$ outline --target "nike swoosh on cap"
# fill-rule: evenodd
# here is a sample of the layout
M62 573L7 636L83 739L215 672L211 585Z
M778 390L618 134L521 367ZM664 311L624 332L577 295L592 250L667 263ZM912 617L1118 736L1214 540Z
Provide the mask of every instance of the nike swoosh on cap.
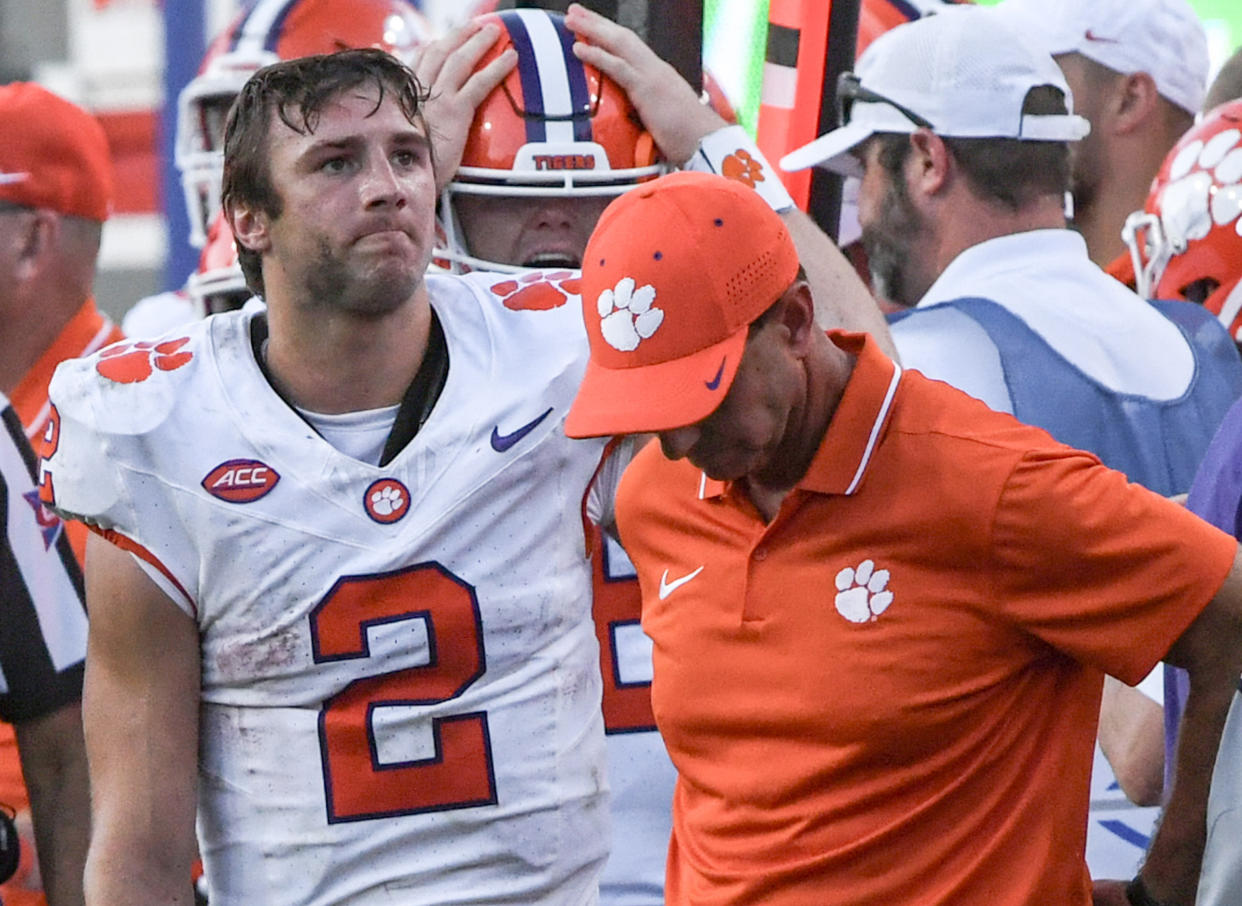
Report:
M705 384L709 391L713 391L719 388L721 381L726 361L723 357L715 377L710 381L706 381Z
M498 425L493 428L490 439L491 446L497 453L504 453L513 447L532 431L553 411L552 406L540 415L511 433L501 435Z
M697 569L671 582L667 582L668 576L668 569L664 570L659 585L658 596L660 600L664 600L674 591L692 580L700 574L705 567L701 564Z
M27 172L7 173L0 172L0 185L10 184L25 181L31 175Z

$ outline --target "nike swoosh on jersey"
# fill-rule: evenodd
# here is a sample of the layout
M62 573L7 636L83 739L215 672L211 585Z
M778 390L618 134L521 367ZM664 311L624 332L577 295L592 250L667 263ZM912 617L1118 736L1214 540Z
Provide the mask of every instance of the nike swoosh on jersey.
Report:
M709 391L715 391L720 385L726 360L723 359L714 378L710 381L704 383Z
M691 572L668 583L668 569L664 571L659 584L658 596L660 600L666 599L673 591L691 581L701 573L705 566L700 566Z
M554 408L549 408L536 418L510 433L501 435L499 426L495 426L491 434L490 441L492 448L499 453L506 452L519 442L532 431L552 412Z
M0 185L10 184L24 181L29 178L29 172L20 172L10 173L0 172Z

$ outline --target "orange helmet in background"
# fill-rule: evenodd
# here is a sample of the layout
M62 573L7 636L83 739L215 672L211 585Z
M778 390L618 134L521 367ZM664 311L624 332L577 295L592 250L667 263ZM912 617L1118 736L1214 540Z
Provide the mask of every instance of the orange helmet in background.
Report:
M198 313L203 316L241 308L252 295L246 283L238 261L237 247L231 230L221 211L213 220L210 226L197 270L188 279L186 289Z
M1216 107L1185 134L1169 152L1152 184L1144 210L1131 214L1122 230L1134 263L1138 293L1146 298L1179 299L1203 304L1214 313L1236 342L1242 343L1242 99Z

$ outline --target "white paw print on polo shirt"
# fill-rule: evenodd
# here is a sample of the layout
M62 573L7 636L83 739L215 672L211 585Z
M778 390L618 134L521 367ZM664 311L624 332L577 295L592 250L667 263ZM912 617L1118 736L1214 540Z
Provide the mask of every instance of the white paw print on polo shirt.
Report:
M628 352L635 350L643 339L650 338L660 326L665 315L661 309L652 306L657 294L655 288L649 284L636 289L634 279L626 276L618 282L615 288L605 289L598 297L597 306L601 321L601 332L607 343L619 351Z
M874 562L868 558L855 567L845 567L836 574L835 581L837 591L835 605L838 612L850 622L863 623L876 619L893 602L893 593L885 589L890 577L888 570L876 570Z
M376 513L382 516L391 515L402 507L404 501L400 489L390 486L385 486L372 493L371 498L372 507Z

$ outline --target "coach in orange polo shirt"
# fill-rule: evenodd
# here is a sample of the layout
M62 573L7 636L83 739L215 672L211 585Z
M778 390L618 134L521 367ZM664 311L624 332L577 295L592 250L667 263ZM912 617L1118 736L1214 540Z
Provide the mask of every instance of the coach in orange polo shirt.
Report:
M102 229L112 207L113 179L108 145L102 127L89 113L34 83L0 85L0 392L8 395L31 443L36 446L48 419L47 385L57 364L122 338L119 330L97 310L91 293ZM81 903L81 879L88 827L80 711L76 703L45 718L47 738L62 740L49 750L57 756L24 759L29 785L52 783L50 789L81 770L81 801L61 799L54 815L35 815L40 844L54 854L38 860L44 874L42 885L34 868L32 838L23 832L23 861L17 875L0 889L5 906ZM0 724L0 801L24 813L28 803L11 728ZM79 563L83 555L86 530L80 523L64 524Z
M951 388L895 365L867 336L815 329L813 301L786 229L754 191L718 177L683 172L657 180L616 199L602 216L584 256L583 305L592 358L565 427L571 436L657 432L626 471L615 496L620 537L640 573L644 628L654 641L655 717L679 773L665 893L670 906L933 906L1085 906L1094 900L1084 854L1092 747L1104 671L1134 684L1162 657L1190 668L1192 684L1173 794L1140 879L1095 883L1096 904L1192 904L1203 842L1206 790L1224 717L1242 664L1242 563L1235 540L1097 462Z

